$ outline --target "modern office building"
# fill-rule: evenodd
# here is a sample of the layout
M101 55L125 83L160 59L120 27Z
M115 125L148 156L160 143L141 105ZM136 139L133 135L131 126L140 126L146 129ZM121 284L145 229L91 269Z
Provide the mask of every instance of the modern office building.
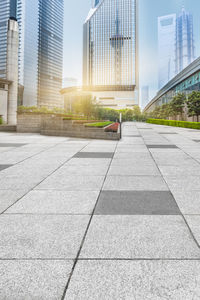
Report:
M17 6L16 1L18 0L0 0L0 78L5 79L6 79L7 74L6 76L7 70L6 71L7 61L7 44L8 24L8 20L11 18L15 20L16 20L17 15L15 14L17 13L16 10Z
M96 0L93 7L90 11L84 24L83 33L83 89L93 93L100 105L116 108L124 108L133 106L138 104L138 70L137 45L137 0Z
M195 50L193 32L193 18L191 14L185 11L184 7L181 13L177 18L177 15L175 14L164 16L158 18L158 55L159 59L158 64L159 68L158 73L158 84L159 90L176 75L180 72L192 62L195 58Z
M149 100L149 86L142 86L141 91L141 105L143 108L148 104Z
M59 91L62 87L62 70L63 48L63 15L64 7L63 0L36 0L32 1L26 0L17 0L17 17L19 25L19 83L24 86L23 105L27 106L31 106L35 105L51 107L63 105L61 99Z
M147 105L144 110L145 112L149 112L153 111L156 107L170 102L174 96L178 94L179 93L184 93L187 95L191 93L193 91L200 91L200 57L194 61L178 74L165 85L157 94Z
M180 72L186 67L193 61L195 60L195 48L194 44L193 27L193 17L191 13L186 12L184 8L183 8L181 13L177 18L176 39L176 75Z
M158 79L159 77L158 83L159 89L165 85L169 80L175 76L175 63L176 57L175 59L176 49L175 41L176 31L176 14L172 14L172 15L163 16L158 18L158 64L159 68L158 73Z

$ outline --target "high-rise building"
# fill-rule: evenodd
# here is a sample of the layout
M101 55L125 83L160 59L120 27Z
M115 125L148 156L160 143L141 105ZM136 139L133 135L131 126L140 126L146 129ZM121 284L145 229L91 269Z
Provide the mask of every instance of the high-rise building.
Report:
M161 17L158 18L158 49L159 63L158 61L159 69L159 79L158 85L160 89L167 83L176 75L180 72L192 62L195 58L195 50L193 32L193 18L191 14L186 12L184 8L183 8L181 13L178 17L174 14Z
M175 59L176 49L175 43L176 29L176 14L172 14L172 15L163 16L158 18L158 63L159 67L158 74L158 79L159 77L158 83L159 89L163 87L171 78L175 76L175 63L176 57Z
M194 44L193 27L193 17L191 13L186 12L184 8L183 8L181 13L177 18L176 39L176 75L180 72L195 60L195 48Z
M56 106L62 106L61 97L59 92L62 87L62 73L63 39L63 0L36 0L32 1L26 0L17 0L17 17L19 24L19 83L24 87L23 104L26 106L30 106L34 105L51 107Z
M0 0L0 78L6 78L6 74L7 56L7 41L8 25L8 21L10 18L16 20L16 6L17 8L16 1L18 0Z
M138 93L137 46L137 0L96 0L93 7L90 11L84 24L83 33L83 87L93 92L100 104L104 106L117 107L121 107L132 106L138 103Z
M141 104L142 108L145 108L149 101L149 86L143 86L141 89Z

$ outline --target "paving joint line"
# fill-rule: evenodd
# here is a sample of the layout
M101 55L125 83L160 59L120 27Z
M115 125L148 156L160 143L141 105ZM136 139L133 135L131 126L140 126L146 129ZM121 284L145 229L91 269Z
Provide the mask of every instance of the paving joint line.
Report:
M190 227L185 217L182 212L182 211L179 206L177 202L174 197L175 196L173 196L174 200L176 203L180 211L180 217L181 215L183 219L193 239L198 248L200 249L200 246ZM159 164L158 166L150 150L148 149L153 160L156 164L158 168L161 175L161 176L166 184L169 190L172 194L173 195L173 193L170 188L163 175L160 169ZM182 149L181 150L184 152Z
M102 190L108 174L110 168L113 160L114 155L113 155L108 166L108 168L103 181L102 184L100 191L95 204L90 218L87 226L82 240L76 257L71 271L64 290L62 295L61 300L64 300L70 283L75 269L76 265L79 260L79 257L84 243L93 217L99 200L101 193ZM119 141L118 141L115 146L115 148L114 152L115 154L118 145Z
M0 216L4 214L7 210L13 206L24 197L30 192L32 191L44 181L52 175L68 162L74 157L71 157L69 158L60 165L46 177L43 179L29 190L19 198L12 204L3 211L0 214ZM80 151L84 149L89 143L90 142L80 149ZM62 143L59 143L57 144L53 147L51 148L53 148L58 145ZM51 149L50 147L49 149Z

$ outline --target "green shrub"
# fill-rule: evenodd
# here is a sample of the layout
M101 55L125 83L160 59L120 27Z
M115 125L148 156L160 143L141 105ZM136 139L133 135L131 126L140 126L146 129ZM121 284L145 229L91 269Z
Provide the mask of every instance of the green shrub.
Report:
M97 123L88 123L84 125L87 127L92 127L103 128L113 123L114 122L101 122Z
M0 125L4 124L3 123L3 120L1 116L0 118Z
M148 119L147 122L148 123L162 125L170 126L179 127L187 128L198 129L200 130L200 122L194 122L180 121L172 120L156 119Z

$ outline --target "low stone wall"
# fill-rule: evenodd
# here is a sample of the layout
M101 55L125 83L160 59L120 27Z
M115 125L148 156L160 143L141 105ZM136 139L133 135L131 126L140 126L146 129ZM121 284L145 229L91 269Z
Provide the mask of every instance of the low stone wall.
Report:
M16 132L16 126L14 125L0 125L0 132Z
M70 120L63 120L63 115L39 114L23 113L18 115L17 133L18 132L41 133L42 135L55 136L71 137L82 138L96 139L115 140L120 140L120 133L112 132L105 132L103 128L85 127L84 124L78 124L74 121Z

